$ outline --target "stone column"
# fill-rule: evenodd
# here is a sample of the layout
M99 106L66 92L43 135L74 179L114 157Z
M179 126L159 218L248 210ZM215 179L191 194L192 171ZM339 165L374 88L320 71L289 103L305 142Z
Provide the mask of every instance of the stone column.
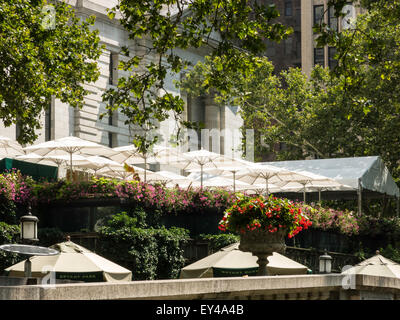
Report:
M221 143L220 139L221 125L221 107L217 105L213 100L213 96L210 96L205 99L205 124L206 134L204 134L202 138L205 138L205 141L202 141L202 146L206 149L213 152L220 153L221 151Z
M313 66L313 53L314 43L312 27L313 21L313 10L312 1L301 1L301 53L302 71L308 75L309 75Z

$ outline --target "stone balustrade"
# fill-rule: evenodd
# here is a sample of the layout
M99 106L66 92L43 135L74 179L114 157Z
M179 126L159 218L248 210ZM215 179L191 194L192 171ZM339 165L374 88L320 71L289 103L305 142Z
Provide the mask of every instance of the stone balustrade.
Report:
M192 299L201 300L224 299L235 300L323 300L334 299L341 300L384 299L389 300L400 299L400 279L395 278L358 275L352 275L352 279L340 274L323 275L270 276L234 278L217 278L141 281L136 281L120 283L80 283L45 285L0 286L0 300L114 300L118 299L155 300L187 300Z

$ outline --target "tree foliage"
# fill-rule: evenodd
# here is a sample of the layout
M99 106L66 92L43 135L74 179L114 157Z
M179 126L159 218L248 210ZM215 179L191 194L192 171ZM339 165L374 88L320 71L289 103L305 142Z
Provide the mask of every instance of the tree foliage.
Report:
M338 67L333 70L324 69L317 65L308 77L298 69L291 69L284 71L277 76L273 74L273 65L265 58L260 58L247 75L243 76L239 73L225 73L226 82L231 84L226 92L215 90L220 101L230 100L240 106L245 128L255 129L256 145L256 160L261 160L266 153L276 153L278 160L303 159L307 157L329 158L380 155L396 179L400 176L399 164L400 144L399 136L400 124L400 98L399 94L400 54L399 48L400 38L400 1L362 1L369 10L360 15L352 27L339 33L323 24L314 30L320 33L318 45L328 45L337 48ZM210 59L195 67L183 85L198 93L206 89L205 83L214 66L214 59ZM338 16L342 16L341 9L346 1L329 1L335 6ZM278 150L274 148L278 142L284 143L286 148Z
M119 12L121 25L128 31L132 45L123 48L122 53L126 56L119 66L121 70L128 71L130 75L119 78L117 87L109 90L102 96L109 102L107 108L113 110L118 109L129 118L126 123L142 129L141 133L136 134L134 141L141 151L147 151L151 145L157 141L158 137L152 134L159 123L172 115L179 124L185 123L179 118L184 108L184 100L166 83L166 78L178 75L190 66L190 62L184 58L182 51L198 50L213 57L220 57L220 62L209 79L216 86L223 87L224 73L232 71L239 71L246 73L253 56L262 53L265 49L265 39L280 40L289 34L291 30L280 24L271 21L279 15L274 6L265 6L254 0L243 1L239 0L167 0L135 1L121 0L118 5L109 12L109 17L114 18Z
M355 146L354 139L348 155L381 155L394 173L397 178L400 173L398 164L400 151L400 143L398 134L400 127L400 100L399 89L400 53L399 49L400 37L400 1L365 0L360 2L366 11L358 17L352 27L340 33L322 28L318 40L319 44L337 47L337 58L339 62L334 75L339 81L337 88L343 100L339 102L344 106L350 129L357 133L358 146ZM338 1L338 12L344 1ZM348 150L347 146L343 146L344 150Z
M90 27L94 24L94 17L90 17L85 20L78 18L72 8L63 1L57 1L50 4L45 0L23 0L7 1L1 0L0 5L0 117L6 127L16 123L21 131L17 138L20 143L33 142L37 137L35 131L41 127L39 117L43 110L47 109L52 96L74 107L82 107L83 99L87 92L83 84L97 80L99 74L96 61L100 56L101 48L97 30L93 31Z

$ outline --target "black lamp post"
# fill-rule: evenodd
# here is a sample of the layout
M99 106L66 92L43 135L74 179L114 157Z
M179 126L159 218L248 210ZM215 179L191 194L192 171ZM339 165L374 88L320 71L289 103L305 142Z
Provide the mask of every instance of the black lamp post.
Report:
M31 214L31 208L29 205L28 214L20 218L20 230L21 228L20 236L21 242L25 244L8 244L0 245L0 250L16 253L29 256L26 260L24 265L25 277L28 278L28 285L29 283L29 279L32 275L32 264L29 257L36 255L43 256L49 256L59 254L59 251L54 249L32 245L28 245L34 243L38 241L37 232L38 229L37 226L39 219Z
M23 243L31 243L36 242L40 239L37 238L37 226L39 219L31 214L31 207L29 207L29 210L27 215L21 217L20 220L20 238Z
M327 254L327 250L325 248L324 255L319 256L319 272L322 273L331 273L332 263L332 257Z
M28 214L26 215L21 217L20 220L20 238L23 244L24 243L33 243L38 241L39 240L37 236L37 226L39 219L31 214L31 208L29 205ZM25 262L24 266L25 276L26 277L30 279L32 275L31 271L32 267L32 264L29 257Z

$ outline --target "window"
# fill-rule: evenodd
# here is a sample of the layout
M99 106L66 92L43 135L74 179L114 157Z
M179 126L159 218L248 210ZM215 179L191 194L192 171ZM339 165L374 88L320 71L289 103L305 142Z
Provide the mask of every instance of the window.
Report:
M334 58L336 53L336 48L334 47L329 47L328 50L328 61L329 67L330 69L334 69L337 65L338 63L336 59Z
M113 112L112 110L108 110L108 125L114 125L114 121Z
M323 15L324 17L324 6L322 5L314 5L313 10L313 26L319 25L324 22Z
M338 19L335 15L335 12L334 7L329 7L328 12L328 25L330 29L337 31L338 29Z
M48 108L45 111L45 123L44 127L45 131L45 141L49 141L52 140L52 105L50 101Z
M116 84L118 80L118 53L110 52L109 69L109 84L112 85L116 85Z
M324 48L314 48L314 66L318 64L324 67Z
M272 57L275 56L275 45L273 41L267 40L266 43L267 48L266 49L266 54L268 57Z
M285 17L286 16L292 16L292 1L285 1L284 6Z
M114 135L116 135L111 132L108 132L108 147L113 148L114 146Z
M292 51L293 38L291 37L284 40L284 54L286 55L290 55Z
M17 139L18 139L21 133L21 127L18 121L18 117L15 125L16 140Z

